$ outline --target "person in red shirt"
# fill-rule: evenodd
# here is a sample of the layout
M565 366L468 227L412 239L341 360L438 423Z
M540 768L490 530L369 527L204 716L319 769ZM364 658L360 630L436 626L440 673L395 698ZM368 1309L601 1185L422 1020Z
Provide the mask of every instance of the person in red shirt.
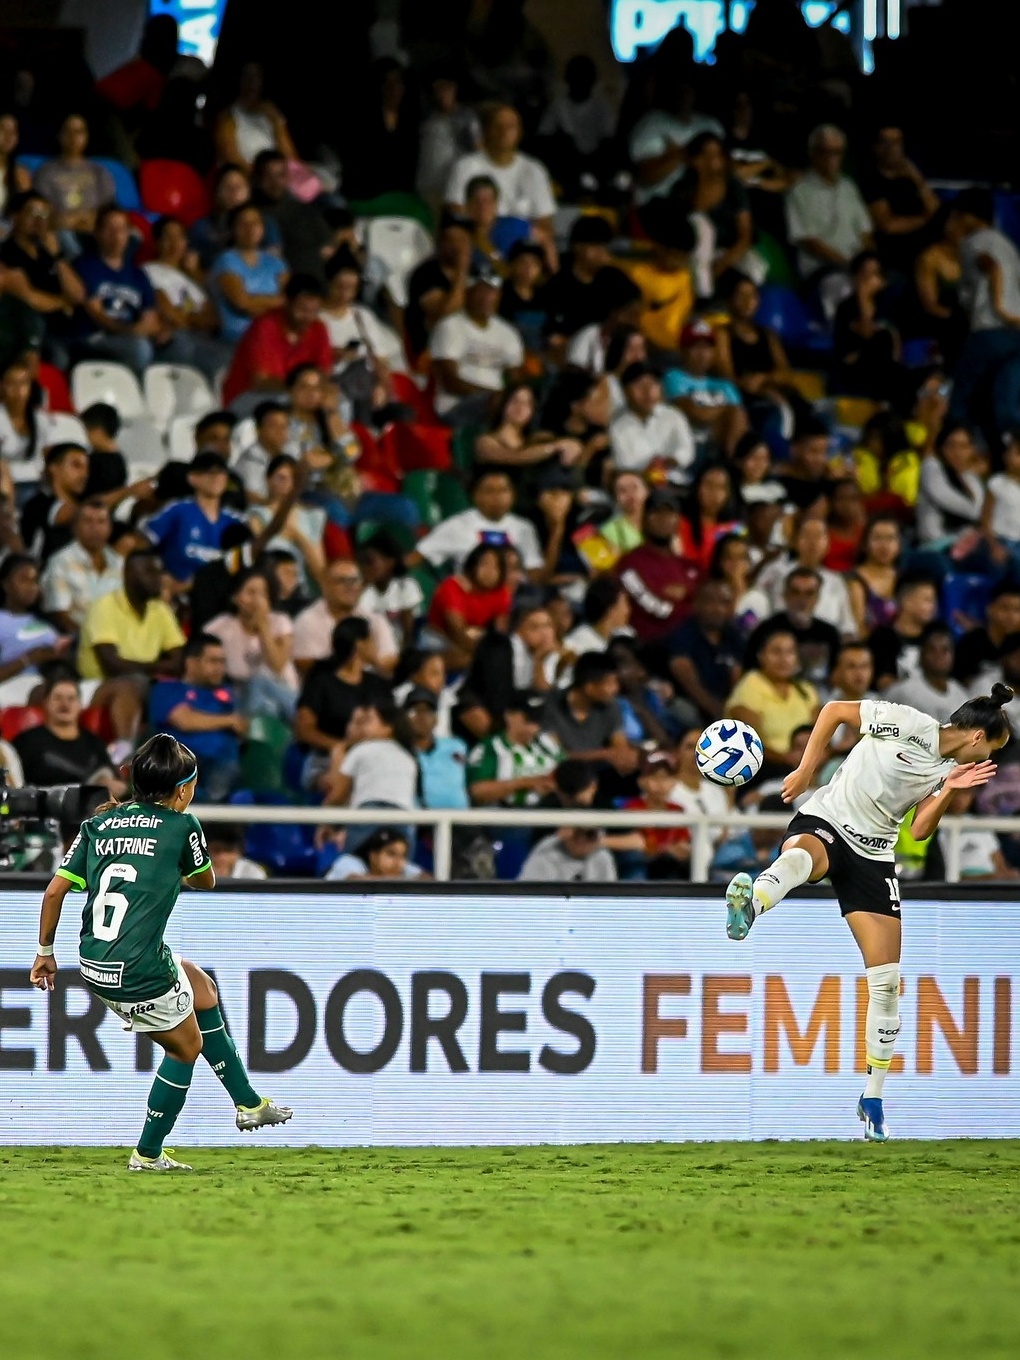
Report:
M283 392L287 374L298 365L310 363L328 374L333 367L333 354L327 330L319 315L323 296L322 286L312 276L296 274L288 282L284 291L285 303L253 321L238 343L223 389L223 401L240 415L248 414L247 405L253 409L266 392Z
M644 877L651 879L688 878L691 843L690 833L687 827L650 827L606 838L607 847L627 854L630 869L644 868ZM621 810L683 813L683 809L669 799L676 780L676 765L673 755L668 751L660 749L649 753L643 758L638 779L641 796L625 801Z
M702 575L697 564L677 554L672 547L679 527L679 512L674 494L664 487L651 490L645 505L642 522L644 542L623 556L616 565L615 572L631 600L631 626L641 643L656 642L664 638L691 614L694 596Z
M679 524L680 547L683 556L696 563L703 574L707 574L710 569L716 545L720 538L739 528L739 522L731 512L733 493L731 474L724 464L710 463L703 466L695 478L688 494L685 513Z
M450 643L443 657L451 670L463 669L470 665L478 642L491 625L506 632L512 604L511 592L506 584L506 565L504 551L496 545L481 543L468 554L460 571L448 577L440 584L433 597L428 616L428 623Z

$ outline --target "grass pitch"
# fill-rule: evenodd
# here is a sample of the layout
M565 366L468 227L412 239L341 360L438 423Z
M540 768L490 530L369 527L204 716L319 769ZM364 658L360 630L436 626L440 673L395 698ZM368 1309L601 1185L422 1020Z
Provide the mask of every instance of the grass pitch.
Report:
M870 1355L981 1360L1020 1353L1020 1142L899 1143L877 1148L856 1143L323 1151L258 1149L181 1152L200 1169L188 1177L127 1175L122 1151L0 1149L0 1352L6 1360L247 1360L257 1354L288 1360L351 1357L379 1360L599 1360L603 1357L823 1360Z

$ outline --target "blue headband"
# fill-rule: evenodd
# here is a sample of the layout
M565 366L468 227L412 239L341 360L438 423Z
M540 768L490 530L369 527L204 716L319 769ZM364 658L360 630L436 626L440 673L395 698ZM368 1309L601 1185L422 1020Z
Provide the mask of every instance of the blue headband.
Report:
M196 768L187 776L176 783L175 787L181 787L196 778L197 774L197 765Z

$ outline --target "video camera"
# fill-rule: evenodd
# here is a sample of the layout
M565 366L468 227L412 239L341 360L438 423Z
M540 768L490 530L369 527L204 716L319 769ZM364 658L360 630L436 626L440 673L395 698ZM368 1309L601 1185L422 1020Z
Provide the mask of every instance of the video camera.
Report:
M15 864L15 855L23 859L33 849L45 849L39 838L56 824L61 846L76 833L81 822L94 814L110 796L105 786L86 784L42 788L30 786L14 789L7 787L7 770L0 770L0 872L35 867L26 863Z

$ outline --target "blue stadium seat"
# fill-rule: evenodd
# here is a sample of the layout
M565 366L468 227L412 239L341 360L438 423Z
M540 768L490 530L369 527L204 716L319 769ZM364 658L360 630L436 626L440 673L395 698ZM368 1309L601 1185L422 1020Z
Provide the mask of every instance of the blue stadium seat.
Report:
M291 877L313 877L316 872L318 856L314 843L314 829L309 825L286 824L253 824L246 828L244 851L245 855L264 865L276 876ZM239 821L243 821L243 814L240 810L245 806L280 806L291 805L286 797L271 794L240 791L229 797L230 805L239 807Z
M36 154L23 154L17 153L15 162L34 178L36 171L51 158L44 155Z
M979 621L984 619L994 584L993 577L974 573L950 573L943 578L941 589L942 603L942 615L958 638L967 630L958 620L958 614Z
M792 288L781 284L764 284L760 290L761 301L756 319L763 325L775 331L785 343L794 345L806 342L809 336L809 316L800 298Z
M996 192L994 196L995 212L995 222L998 228L1016 244L1020 245L1020 195L1004 192Z
M109 170L115 184L117 205L129 211L138 211L143 208L137 184L131 171L120 162L110 158L94 157L94 162Z
M527 220L514 217L499 217L494 224L490 233L491 242L502 255L506 256L513 245L522 240L527 240L530 235L530 224Z

